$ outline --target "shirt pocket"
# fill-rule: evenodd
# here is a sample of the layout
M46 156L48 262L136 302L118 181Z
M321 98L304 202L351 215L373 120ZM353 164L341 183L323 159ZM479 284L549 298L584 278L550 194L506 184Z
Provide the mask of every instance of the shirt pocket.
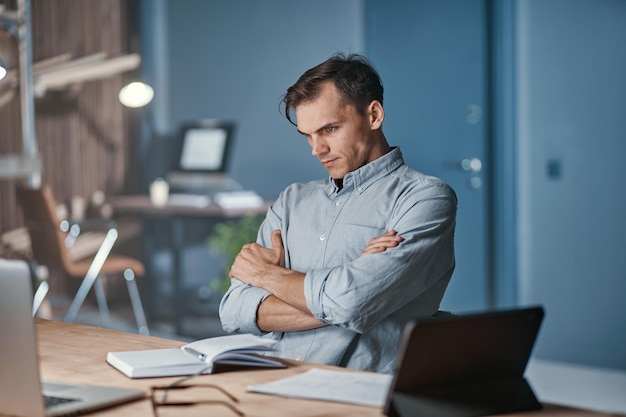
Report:
M367 246L374 237L380 236L386 232L384 225L374 224L364 222L360 223L352 221L336 229L332 232L335 233L333 241L343 242L343 249L345 252L346 257L345 261L350 261L356 259Z

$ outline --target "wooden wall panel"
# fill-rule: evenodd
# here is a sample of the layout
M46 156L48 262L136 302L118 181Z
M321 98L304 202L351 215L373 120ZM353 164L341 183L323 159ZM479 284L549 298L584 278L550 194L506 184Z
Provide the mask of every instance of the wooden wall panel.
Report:
M42 180L51 186L58 201L63 202L76 194L87 198L99 189L110 195L124 192L129 144L127 123L123 106L118 102L117 93L125 81L122 73L103 80L91 81L69 87L60 92L47 92L44 97L35 99L36 135L43 162ZM110 57L126 54L128 45L126 0L32 0L33 57L35 62L67 53L75 59L103 51ZM12 101L0 108L0 153L20 153L22 149L19 94L18 88ZM0 233L21 226L22 220L14 195L15 180L0 180ZM9 37L0 35L0 53L10 67L17 67L17 42ZM15 1L0 1L10 10L16 10ZM0 95L4 88L0 82Z

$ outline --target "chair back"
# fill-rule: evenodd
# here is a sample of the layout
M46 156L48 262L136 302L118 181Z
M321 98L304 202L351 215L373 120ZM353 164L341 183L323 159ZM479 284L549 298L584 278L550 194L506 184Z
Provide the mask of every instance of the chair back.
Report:
M39 188L17 187L17 197L21 207L25 223L29 233L34 258L39 263L45 265L49 268L60 269L67 272L72 264L65 242L66 234L60 229L60 222L56 210L56 202L49 186L43 185Z

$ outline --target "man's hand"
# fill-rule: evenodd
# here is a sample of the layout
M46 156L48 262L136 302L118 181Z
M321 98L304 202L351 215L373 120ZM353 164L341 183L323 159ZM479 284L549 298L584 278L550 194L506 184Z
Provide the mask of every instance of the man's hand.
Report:
M247 244L243 246L232 265L229 275L232 278L236 278L245 283L255 286L261 287L259 280L265 275L269 273L276 267L284 268L284 249L280 230L274 230L271 236L272 248L267 248L256 243Z
M387 232L380 236L373 238L369 243L365 249L361 252L360 256L368 254L378 253L397 246L404 240L401 236L398 236L396 230L392 230Z
M273 230L271 237L272 248L267 248L256 243L244 245L235 260L229 273L230 278L236 278L243 283L264 289L286 304L310 315L304 294L304 280L305 274L294 270L286 269L284 260L285 254L280 230Z

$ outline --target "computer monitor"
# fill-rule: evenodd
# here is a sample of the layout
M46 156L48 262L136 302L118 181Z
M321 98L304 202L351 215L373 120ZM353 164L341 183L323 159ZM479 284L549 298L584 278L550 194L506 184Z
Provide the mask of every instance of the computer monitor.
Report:
M183 125L181 129L181 136L178 161L178 172L203 173L223 173L227 170L234 128L234 123L212 120L205 120L197 122Z

